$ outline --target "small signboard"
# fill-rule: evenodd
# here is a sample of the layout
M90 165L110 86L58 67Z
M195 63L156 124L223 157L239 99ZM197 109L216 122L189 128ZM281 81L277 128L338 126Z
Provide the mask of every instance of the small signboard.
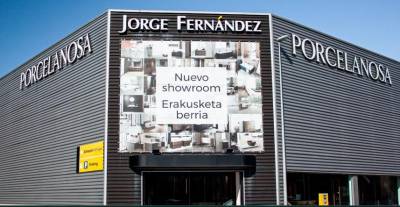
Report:
M96 142L82 145L79 146L79 168L78 172L81 173L97 171L101 171L103 170L104 154L104 141L98 141L100 142Z
M319 200L319 206L328 206L329 204L329 202L328 193L320 193L318 194Z

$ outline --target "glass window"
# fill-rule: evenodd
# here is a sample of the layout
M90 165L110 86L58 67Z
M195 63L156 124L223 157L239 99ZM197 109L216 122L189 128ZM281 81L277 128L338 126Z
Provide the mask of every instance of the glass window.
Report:
M214 172L198 172L194 173L174 172L163 172L161 173L156 172L152 173L145 173L143 187L144 191L144 195L143 201L145 205L194 205L235 205L237 196L237 185L243 185L240 183L236 183L235 172L218 173Z
M318 205L318 197L319 193L328 193L329 205L349 205L348 182L348 175L338 175L316 174L294 173L288 173L288 202L292 205Z
M396 187L397 183L396 177L384 176L359 176L358 180L360 205L397 205L397 196L396 191L397 193Z

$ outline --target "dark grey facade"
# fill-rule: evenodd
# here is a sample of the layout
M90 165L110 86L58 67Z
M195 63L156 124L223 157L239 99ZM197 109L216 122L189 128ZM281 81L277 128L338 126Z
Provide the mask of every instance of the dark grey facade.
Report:
M104 172L81 174L76 173L78 145L104 139L106 78L106 37L107 15L103 14L19 67L6 76L0 79L0 133L0 204L103 204ZM20 91L20 74L28 68L47 57L54 54L63 47L86 33L91 37L92 53L64 68L26 88Z
M255 176L245 179L245 200L246 204L256 204L275 203L274 172L273 136L271 82L270 65L269 40L270 36L269 31L269 15L258 15L222 14L226 18L231 19L254 20L262 20L261 28L263 32L260 34L250 34L246 33L242 34L195 33L179 32L173 29L171 29L167 32L162 33L158 32L143 32L123 34L118 33L122 27L122 15L127 14L128 17L145 18L158 17L160 13L118 12L111 11L111 17L110 50L109 103L109 108L108 161L108 170L107 199L110 204L128 203L137 204L141 204L141 176L132 172L129 166L129 156L134 155L131 153L118 153L119 139L118 129L119 125L119 100L120 58L120 40L130 38L144 40L197 40L208 41L212 40L227 41L261 41L261 59L262 69L263 99L264 133L265 153L257 155L257 172ZM170 13L166 12L161 15L172 20L169 24L173 28L176 23L175 19L177 15L185 15L189 18L191 17L209 19L215 18L218 14L174 13Z
M397 146L400 142L399 135L400 124L399 117L400 110L399 106L399 73L400 63L396 61L290 21L273 15L272 21L274 40L284 35L290 36L281 42L281 76L280 78L278 42L274 41L274 61L277 103L277 109L280 173L284 164L281 153L286 152L286 172L295 172L358 175L387 175L398 176L400 171L400 155ZM354 55L381 63L389 68L392 81L392 85L374 81L365 76L361 77L357 74L338 69L315 61L308 60L298 51L296 56L292 54L292 34L319 42L323 45L335 47L348 52L349 65L353 66ZM283 199L283 178L280 180L281 186L281 199ZM282 137L282 124L284 124L284 137ZM286 147L282 148L282 139L284 139ZM281 90L283 100L279 100ZM283 110L281 110L281 101L283 101ZM282 81L282 91L280 88L280 81ZM311 53L310 48L306 50Z
M377 175L400 176L400 153L398 149L400 126L400 79L399 62L274 15L263 14L207 13L183 12L151 12L110 10L95 19L0 79L0 204L143 204L143 176L129 168L129 157L142 155L137 153L119 152L121 39L146 40L225 41L260 42L264 153L244 153L256 157L256 171L253 176L245 177L242 191L245 204L287 204L287 173L305 173L343 175ZM304 40L304 38L348 53L348 64L353 66L354 55L383 65L390 70L391 84L378 81L343 70L307 58L303 55L301 45L297 49L297 55L293 54L293 34ZM44 58L55 53L70 42L87 33L91 37L92 53L20 91L20 73ZM177 31L176 15L205 19L214 19L220 15L228 19L257 20L261 22L261 33L197 32ZM101 140L105 141L104 171L77 174L77 149L79 145ZM122 14L132 18L170 18L168 31L144 31L119 33L122 27ZM213 156L212 152L193 154L200 157ZM310 47L305 46L305 53L312 54ZM336 57L331 50L330 59ZM287 37L277 41L283 35ZM192 172L201 172L193 168Z
M399 85L399 63L390 59L320 33L276 17L273 22L275 39L284 34L294 33L303 37L317 40L324 44L333 46L360 56L385 64L390 69L393 85L385 84L351 73L332 68L326 65L310 62L300 55L292 56L291 40L282 43L282 75L285 134L287 157L287 171L296 171L340 173L361 174L376 174L397 175L400 169L399 154L396 146L400 143L399 136L400 123L397 119L400 112ZM353 55L349 55L349 62L353 61ZM275 63L279 62L276 55ZM276 45L274 52L278 53ZM275 65L278 74L279 68Z

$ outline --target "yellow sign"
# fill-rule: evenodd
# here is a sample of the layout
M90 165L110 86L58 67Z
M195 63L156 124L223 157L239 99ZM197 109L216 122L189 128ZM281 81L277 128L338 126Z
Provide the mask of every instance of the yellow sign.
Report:
M100 141L98 142L81 145L79 147L79 173L98 171L102 171L103 169L104 155L104 141Z
M320 193L318 194L319 200L319 206L328 206L329 204L328 193Z

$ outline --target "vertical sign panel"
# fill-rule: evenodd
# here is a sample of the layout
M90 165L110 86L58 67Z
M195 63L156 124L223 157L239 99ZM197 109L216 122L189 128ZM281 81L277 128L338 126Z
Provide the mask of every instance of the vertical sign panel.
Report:
M79 173L91 172L96 171L102 171L103 169L104 155L104 141L98 141L100 142L96 142L88 144L80 145L79 148Z
M322 206L328 206L329 204L329 202L328 193L320 193L318 194L319 200L319 204L317 205Z

